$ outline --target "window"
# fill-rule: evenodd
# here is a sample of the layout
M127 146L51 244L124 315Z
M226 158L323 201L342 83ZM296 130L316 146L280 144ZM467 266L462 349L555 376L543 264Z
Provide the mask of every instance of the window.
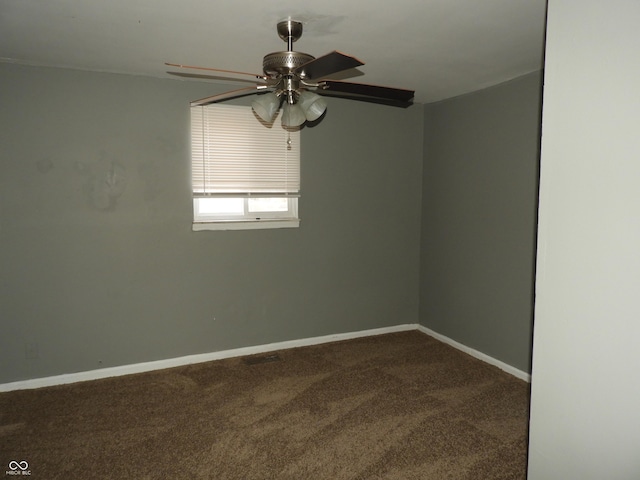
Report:
M273 123L267 125L254 115L250 107L214 104L205 106L191 107L192 169L192 182L194 215L193 230L241 229L297 227L299 223L298 212L298 199L300 188L300 129L287 129L281 126L279 119L281 112Z

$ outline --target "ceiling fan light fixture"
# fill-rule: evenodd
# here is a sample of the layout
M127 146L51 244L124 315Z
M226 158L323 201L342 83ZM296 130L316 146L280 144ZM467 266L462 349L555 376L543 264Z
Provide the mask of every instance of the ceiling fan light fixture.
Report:
M275 93L271 92L257 97L252 103L252 109L262 120L268 123L272 122L275 115L279 107L280 99Z
M283 107L282 124L286 127L297 127L301 125L305 122L306 118L304 113L300 105L296 104L290 104L285 102Z
M309 91L302 91L299 97L298 103L303 111L307 121L315 121L323 115L327 107L326 101L321 96Z

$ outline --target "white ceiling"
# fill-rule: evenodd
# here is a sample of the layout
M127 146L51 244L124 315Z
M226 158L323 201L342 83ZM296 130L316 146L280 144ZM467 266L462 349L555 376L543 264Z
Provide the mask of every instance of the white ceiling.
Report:
M317 57L334 50L352 55L367 63L356 71L350 71L350 81L413 89L417 92L415 102L426 103L463 94L499 83L542 68L546 0L319 0L18 0L0 0L0 61L172 78L164 62L194 65L249 72L262 73L262 57L269 52L286 50L286 45L276 34L276 23L286 17L304 22L303 37L293 45L294 49Z

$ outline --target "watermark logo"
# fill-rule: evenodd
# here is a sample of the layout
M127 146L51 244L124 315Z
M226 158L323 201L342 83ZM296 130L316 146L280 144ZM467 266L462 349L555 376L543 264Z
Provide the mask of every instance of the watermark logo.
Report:
M9 470L4 473L7 475L31 475L31 471L29 469L29 463L25 460L19 461L11 460L8 465Z

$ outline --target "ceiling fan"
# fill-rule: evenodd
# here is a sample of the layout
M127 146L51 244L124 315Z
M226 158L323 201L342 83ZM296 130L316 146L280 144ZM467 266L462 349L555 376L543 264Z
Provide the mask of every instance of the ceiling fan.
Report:
M293 45L302 35L303 26L301 22L293 20L283 20L277 24L277 32L281 39L287 43L287 51L268 53L263 60L263 74L257 74L212 68L165 63L169 66L239 75L251 76L257 81L257 85L207 97L191 102L191 106L201 106L233 98L257 93L261 94L252 104L252 108L259 117L266 122L272 122L282 102L283 106L282 123L287 127L301 126L306 121L314 121L321 117L326 109L326 102L321 96L337 96L403 107L411 106L415 91L381 86L340 81L326 78L334 74L365 64L353 56L334 51L318 58L305 53L293 51Z

